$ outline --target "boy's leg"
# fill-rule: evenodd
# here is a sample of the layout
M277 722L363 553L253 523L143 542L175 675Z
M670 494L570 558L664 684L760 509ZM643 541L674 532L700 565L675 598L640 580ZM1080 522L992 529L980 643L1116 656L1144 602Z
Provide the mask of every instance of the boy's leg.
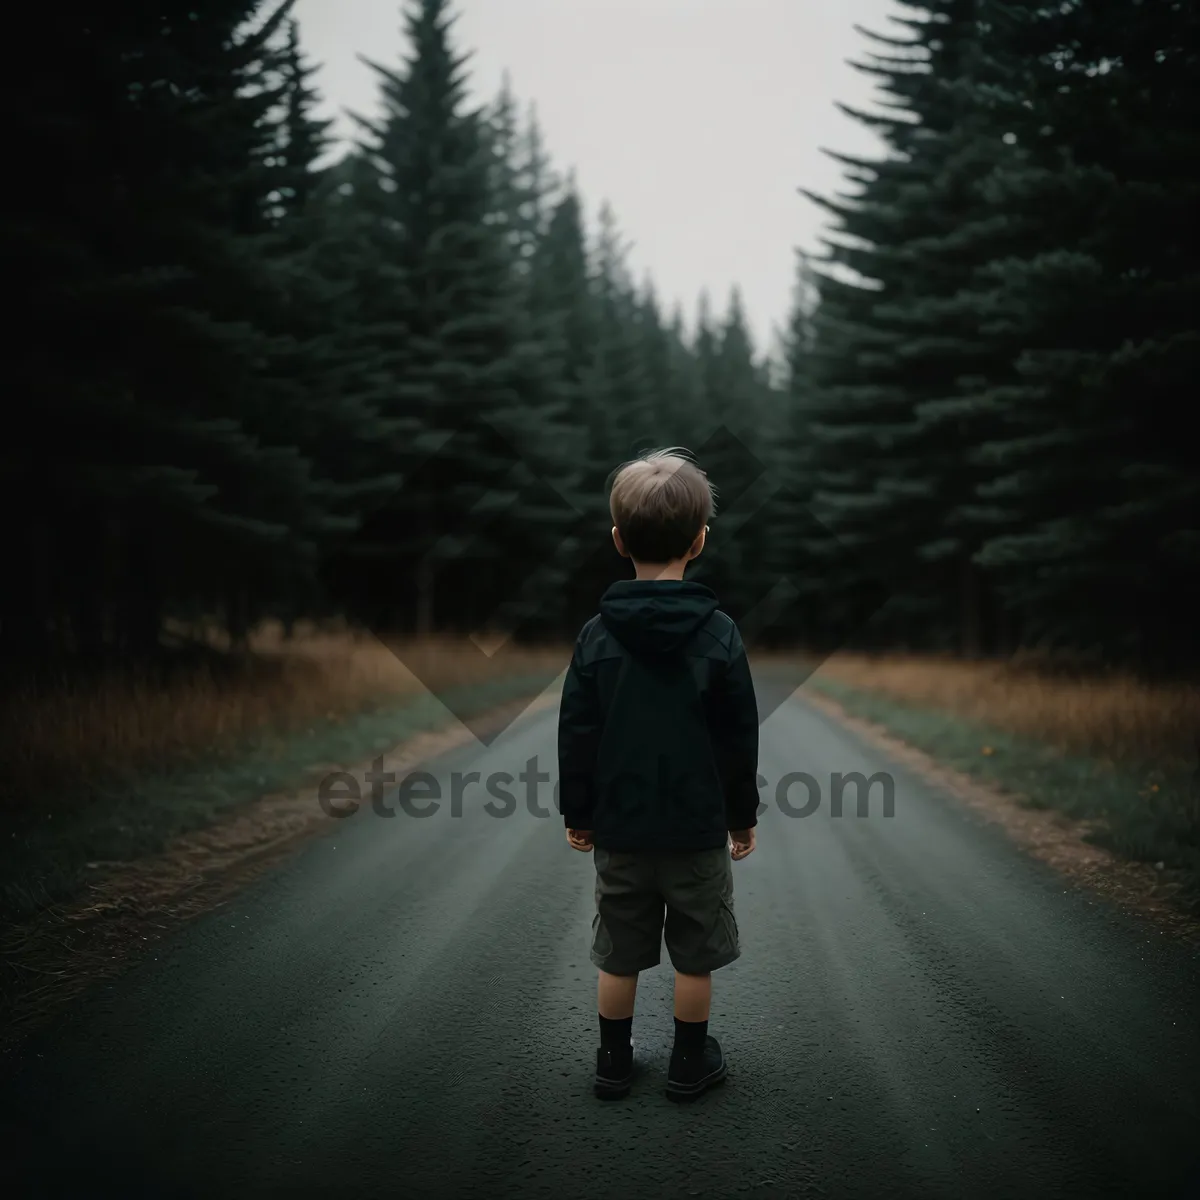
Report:
M719 1042L708 1034L712 989L712 972L740 957L739 937L733 909L731 860L727 846L675 857L663 864L661 885L667 908L665 927L667 948L676 969L675 1006L675 1039L668 1079L668 1095L675 1100L691 1099L725 1078L726 1066Z
M688 1023L708 1022L710 1014L712 993L712 973L696 974L686 974L677 970L675 980L675 989L674 1016L677 1021Z
M597 998L601 1038L597 1059L595 1091L602 1098L618 1098L628 1092L633 1072L631 1034L638 973L659 963L663 923L663 904L654 889L654 865L638 854L614 854L597 847L593 854L597 872L596 895L597 910L593 925L592 961L599 971Z
M598 1006L601 1044L597 1055L596 1092L603 1098L618 1098L627 1091L632 1079L632 1027L638 975L614 975L600 969L598 985Z
M689 1021L707 1020L711 996L711 973L740 958L740 937L734 912L732 863L728 846L716 848L664 857L659 866L659 884L666 908L664 932L668 953L677 973L676 1016Z
M600 969L598 985L598 1011L602 1020L621 1021L632 1018L634 1012L638 975L615 975Z

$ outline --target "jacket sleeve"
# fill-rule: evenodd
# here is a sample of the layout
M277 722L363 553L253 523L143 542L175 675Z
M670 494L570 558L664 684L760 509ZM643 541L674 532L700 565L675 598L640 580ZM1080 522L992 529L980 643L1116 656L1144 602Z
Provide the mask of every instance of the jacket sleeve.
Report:
M742 830L757 826L760 799L758 785L759 722L755 691L743 642L735 624L730 647L731 660L716 689L716 718L713 732L715 755L723 784L728 830Z
M591 830L595 805L595 775L599 745L603 722L593 670L582 662L578 641L564 683L560 707L558 733L559 783L559 805L565 826L570 829Z

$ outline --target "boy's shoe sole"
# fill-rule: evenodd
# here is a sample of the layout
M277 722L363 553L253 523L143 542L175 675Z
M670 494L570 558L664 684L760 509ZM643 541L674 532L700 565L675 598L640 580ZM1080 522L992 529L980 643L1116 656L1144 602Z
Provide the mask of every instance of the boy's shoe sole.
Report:
M696 1099L710 1088L723 1083L727 1075L727 1066L723 1061L721 1066L709 1075L693 1083L684 1084L668 1079L666 1091L667 1098L676 1102L688 1102Z
M615 1100L623 1098L629 1094L632 1084L632 1075L623 1081L607 1080L597 1076L594 1083L594 1095L603 1100Z

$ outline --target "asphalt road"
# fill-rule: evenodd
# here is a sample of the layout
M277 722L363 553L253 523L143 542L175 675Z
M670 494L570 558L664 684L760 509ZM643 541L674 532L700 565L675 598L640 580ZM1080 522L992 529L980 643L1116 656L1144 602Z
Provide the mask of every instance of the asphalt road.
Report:
M594 975L587 954L593 901L591 860L567 848L558 818L531 815L518 781L516 813L501 819L486 813L484 782L468 786L457 817L449 800L451 771L520 774L530 757L554 775L554 711L529 716L491 747L461 749L436 764L444 802L431 817L377 816L368 805L232 902L189 926L2 1066L3 1174L22 1196L285 1197L831 1197L995 1198L1200 1196L1200 964L1195 953L1065 884L1011 847L1000 834L800 703L788 703L763 726L762 774L768 779L757 853L735 867L744 957L718 975L712 1022L731 1064L728 1083L693 1106L672 1106L662 1095L671 1030L669 966L643 977L634 1034L643 1071L628 1100L604 1105L589 1093L596 1038ZM896 783L894 814L830 816L830 772L892 770ZM805 819L781 815L773 788L790 771L810 771L825 791L819 812ZM553 784L542 782L539 803L549 809Z

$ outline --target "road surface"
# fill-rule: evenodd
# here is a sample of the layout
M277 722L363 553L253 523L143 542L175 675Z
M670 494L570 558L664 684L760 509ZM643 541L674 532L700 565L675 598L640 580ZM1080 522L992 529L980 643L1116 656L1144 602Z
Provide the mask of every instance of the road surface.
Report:
M669 967L643 977L634 1029L642 1073L627 1101L606 1105L589 1094L597 1033L588 945L592 908L591 859L568 849L558 819L528 812L525 784L515 782L516 812L500 819L484 810L488 775L523 772L529 759L554 776L554 710L529 715L492 746L462 748L436 763L442 807L426 817L378 814L368 804L227 905L191 924L1 1067L4 1173L23 1196L215 1197L827 1197L902 1198L1177 1197L1200 1194L1200 964L1195 953L1069 886L1010 846L999 833L798 700L778 709L763 728L764 800L757 853L734 868L744 957L718 975L712 1023L731 1064L728 1083L693 1106L672 1106L662 1095L671 1030ZM895 815L856 816L852 790L842 817L830 816L831 772L891 770L895 780ZM822 782L821 809L807 819L782 815L773 798L779 780L799 770ZM449 796L453 772L480 771L454 816ZM552 783L540 783L534 805L552 804Z

